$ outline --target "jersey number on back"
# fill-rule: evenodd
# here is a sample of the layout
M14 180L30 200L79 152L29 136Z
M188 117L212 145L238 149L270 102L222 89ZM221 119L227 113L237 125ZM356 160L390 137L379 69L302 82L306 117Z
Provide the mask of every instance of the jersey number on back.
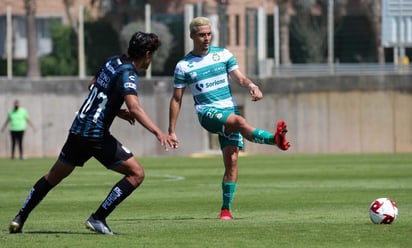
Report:
M96 123L101 113L104 109L107 102L107 95L102 92L97 93L99 92L98 91L97 87L93 87L93 88L84 106L83 107L79 116L82 119L89 113L90 109L93 104L91 104L95 101L96 97L100 102L96 111L94 115L93 116L93 122Z

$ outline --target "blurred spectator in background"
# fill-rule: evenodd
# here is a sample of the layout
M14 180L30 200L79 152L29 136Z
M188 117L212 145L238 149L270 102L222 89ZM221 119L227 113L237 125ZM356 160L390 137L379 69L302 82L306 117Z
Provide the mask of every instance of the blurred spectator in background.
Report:
M10 124L9 127L11 138L12 145L11 148L11 158L14 159L15 157L15 149L17 143L19 147L19 154L20 159L24 159L23 146L23 141L24 133L27 127L27 124L31 126L35 132L35 128L29 118L29 115L26 109L20 106L19 100L15 100L13 109L8 112L8 115L6 120L2 127L1 132L4 132L8 124Z

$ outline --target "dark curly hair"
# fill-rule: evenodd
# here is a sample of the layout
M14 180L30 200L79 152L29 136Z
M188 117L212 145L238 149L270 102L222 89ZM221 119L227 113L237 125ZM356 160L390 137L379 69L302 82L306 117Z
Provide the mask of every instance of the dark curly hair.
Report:
M155 52L161 45L160 39L159 38L156 34L152 33L146 33L139 31L135 33L134 33L131 38L129 42L128 53L129 57L136 59L144 56L147 51L151 53Z

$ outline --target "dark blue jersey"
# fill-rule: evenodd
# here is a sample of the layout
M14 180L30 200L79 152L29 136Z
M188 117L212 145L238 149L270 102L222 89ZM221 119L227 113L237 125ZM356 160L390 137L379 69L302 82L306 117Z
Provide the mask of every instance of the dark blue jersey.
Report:
M100 138L109 133L109 128L124 102L124 96L130 94L137 95L137 85L138 83L136 70L126 56L122 55L109 58L104 65L96 75L96 81L87 97L75 118L71 127L70 132L84 137L96 138Z

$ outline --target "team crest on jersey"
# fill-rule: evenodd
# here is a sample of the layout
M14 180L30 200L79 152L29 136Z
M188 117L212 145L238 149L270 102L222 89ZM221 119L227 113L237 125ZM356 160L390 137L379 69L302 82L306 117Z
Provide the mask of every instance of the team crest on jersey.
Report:
M216 52L212 54L212 60L215 61L219 61L220 59L220 57Z
M124 82L124 87L127 88L131 88L135 90L136 90L136 84L131 82L126 82L125 84Z
M192 80L196 79L197 75L197 73L196 72L192 72L191 71L190 76Z
M219 119L220 119L224 116L223 115L222 113L218 113L217 115L216 113L216 118Z

